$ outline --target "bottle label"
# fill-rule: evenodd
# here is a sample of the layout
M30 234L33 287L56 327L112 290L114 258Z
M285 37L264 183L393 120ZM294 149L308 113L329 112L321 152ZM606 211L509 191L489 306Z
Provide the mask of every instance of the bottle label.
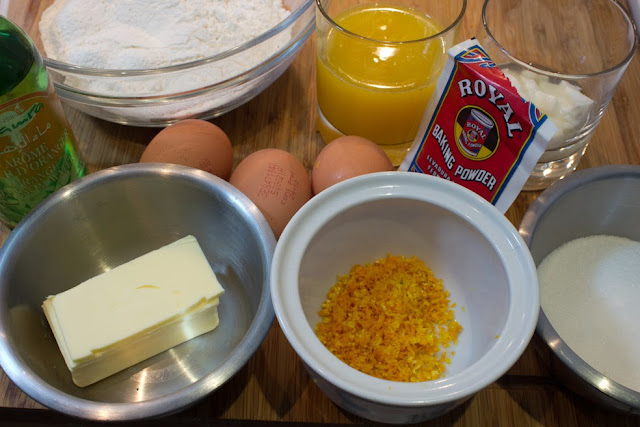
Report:
M41 201L56 190L84 174L85 167L74 146L75 141L59 101L50 82L48 91L30 93L0 106L0 220L12 226Z

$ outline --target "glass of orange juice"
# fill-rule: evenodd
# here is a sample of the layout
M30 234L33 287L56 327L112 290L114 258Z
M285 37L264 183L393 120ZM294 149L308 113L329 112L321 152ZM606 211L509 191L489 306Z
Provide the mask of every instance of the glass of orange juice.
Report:
M378 1L356 0L316 0L318 130L326 143L342 135L357 135L375 142L383 148L396 166L400 164L415 137L424 111L446 60L446 51L457 42L457 35L466 7L466 0L386 0Z

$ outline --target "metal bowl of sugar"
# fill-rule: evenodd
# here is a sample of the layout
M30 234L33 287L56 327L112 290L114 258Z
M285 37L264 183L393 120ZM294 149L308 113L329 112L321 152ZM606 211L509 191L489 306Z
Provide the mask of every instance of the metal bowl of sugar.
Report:
M266 220L250 200L227 182L208 173L183 166L155 163L135 163L101 170L74 182L52 195L33 210L16 226L0 250L0 365L9 378L30 397L53 410L84 419L106 421L127 421L161 416L182 410L215 392L243 367L258 349L270 329L274 316L269 285L269 274L275 239ZM218 307L220 323L217 328L156 355L86 387L75 386L41 307L44 299L187 235L195 236L225 292Z
M640 236L640 165L613 165L581 170L549 187L532 204L524 215L519 231L529 247L537 267L540 287L541 308L534 343L552 373L572 391L602 406L627 413L640 414L640 370L638 364L640 353L640 312L637 308L640 297Z
M65 103L90 115L113 122L138 126L163 126L187 118L209 119L226 113L253 99L270 85L287 69L314 29L315 5L313 0L187 1L155 0L151 8L146 0L127 1L126 7L111 0L94 0L91 7L85 7L84 0L19 0L7 0L0 7L6 7L6 16L24 29L35 43L43 58L58 94Z

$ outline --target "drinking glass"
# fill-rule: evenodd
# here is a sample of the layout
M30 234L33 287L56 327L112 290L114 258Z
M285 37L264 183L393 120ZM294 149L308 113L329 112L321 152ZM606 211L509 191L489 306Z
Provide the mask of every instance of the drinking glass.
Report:
M381 2L362 0L316 0L318 125L318 130L326 143L342 135L357 135L373 141L382 147L396 166L400 164L416 135L423 113L446 60L446 51L455 44L466 5L466 0L390 0Z
M541 190L574 171L586 150L593 133L601 119L636 49L638 41L634 23L627 10L614 0L485 0L482 11L482 21L476 37L492 59L509 77L521 96L534 103L539 110L547 115L558 129L532 171L523 190Z

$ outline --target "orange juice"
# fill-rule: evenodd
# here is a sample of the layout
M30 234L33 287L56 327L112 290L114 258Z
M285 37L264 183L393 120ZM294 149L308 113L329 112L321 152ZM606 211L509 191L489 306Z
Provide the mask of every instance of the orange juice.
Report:
M394 5L374 4L353 7L337 16L334 21L347 32L334 28L330 29L325 37L318 39L317 79L318 103L321 115L340 133L365 137L385 147L401 144L407 148L415 136L423 113L445 61L445 49L441 38L421 40L441 32L442 28L427 15L417 10ZM331 135L329 129L320 125L324 140L329 141L338 135Z

